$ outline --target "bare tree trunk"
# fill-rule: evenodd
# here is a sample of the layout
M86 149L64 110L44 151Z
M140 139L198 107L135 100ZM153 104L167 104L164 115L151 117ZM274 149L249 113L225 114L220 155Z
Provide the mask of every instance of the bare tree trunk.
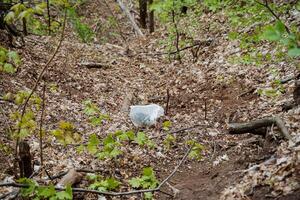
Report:
M26 20L24 17L22 21L23 21L23 34L26 36L28 34L27 29L27 25ZM25 3L23 2L25 1L21 0L21 4Z
M145 29L146 28L147 12L147 0L139 0L139 4L140 16L140 26Z
M152 11L154 10L150 11L149 20L149 29L150 33L154 32L155 23L154 18L154 11ZM149 7L152 5L153 1L154 0L149 0Z
M47 5L47 9L48 21L48 33L50 36L51 32L51 21L50 8L50 4L49 0L46 0Z

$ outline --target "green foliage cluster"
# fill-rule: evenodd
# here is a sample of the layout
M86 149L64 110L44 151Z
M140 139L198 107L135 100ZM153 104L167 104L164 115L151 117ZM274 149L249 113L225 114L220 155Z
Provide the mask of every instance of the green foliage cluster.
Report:
M191 45L193 40L197 35L197 27L201 27L197 19L202 13L208 11L227 15L227 20L231 26L228 38L232 40L238 40L240 47L243 51L242 56L231 56L230 61L234 63L241 63L247 65L255 65L259 66L266 63L275 62L279 62L285 60L289 60L285 53L287 48L287 54L291 57L297 57L300 55L299 44L300 38L296 23L290 22L290 33L287 33L282 21L277 21L274 26L269 24L274 18L274 16L267 7L263 5L265 1L249 0L236 1L232 0L209 0L197 1L189 0L185 1L166 0L162 1L155 1L151 7L158 15L161 21L165 23L168 30L168 38L162 42L167 48L170 53L176 51L176 45L180 48ZM288 2L269 2L268 5L278 16L284 15L292 9L300 10L300 2L295 5ZM280 44L276 48L277 52L275 56L268 54L262 54L258 48L266 40ZM183 6L189 7L189 11L188 16L181 12ZM224 23L215 25L211 23L210 28L218 29L219 25L224 26Z
M155 144L147 137L145 133L141 132L139 132L135 135L136 134L132 131L122 132L124 131L117 131L114 133L108 134L101 142L101 148L99 148L100 142L96 134L93 134L89 137L87 145L78 147L80 152L84 150L84 147L91 154L96 156L100 159L109 159L116 158L123 153L121 149L122 143L123 142L127 141L128 142L136 142L138 145L143 146L147 145L147 146L151 148L155 146Z
M71 186L67 186L65 190L66 191L62 191L58 192L56 191L54 186L53 185L47 186L39 186L37 182L31 179L24 178L20 178L18 182L22 184L25 184L29 187L22 188L21 190L21 194L24 198L25 197L35 200L41 200L45 199L54 200L71 200L73 199L72 190Z
M69 17L72 24L74 28L74 29L81 40L86 43L89 42L91 42L94 35L94 33L90 27L86 24L82 22L82 19L78 16L74 7L68 9L68 17Z
M191 152L189 154L189 158L196 159L196 160L200 160L202 159L202 155L201 152L206 148L201 144L199 143L194 140L189 140L186 142L189 146L193 146Z
M151 10L155 11L158 15L160 20L165 23L168 31L168 37L162 41L162 44L165 45L170 53L179 49L176 48L181 48L187 45L190 45L193 41L194 31L198 24L195 17L196 16L192 16L199 11L199 8L196 0L182 0L178 1L172 0L166 0L162 1L155 1L151 6ZM188 7L194 11L188 14L190 15L185 15L182 11L182 7ZM180 52L177 52L176 58L181 58Z
M96 126L97 125L101 125L104 119L105 120L110 120L109 115L105 114L102 114L96 104L92 103L92 101L91 100L87 100L83 102L84 106L84 113L89 116L89 119L92 125Z
M298 33L288 33L286 30L285 26L281 21L277 21L275 25L270 25L266 27L264 32L263 35L264 38L270 41L274 41L282 44L288 48L288 55L292 57L296 57L300 56L300 48L298 45L298 41L300 41L300 34Z
M17 69L21 63L20 57L19 57L18 53L14 51L10 51L6 49L5 48L0 46L0 72L10 73L11 74L15 73L17 70Z
M77 143L81 141L81 135L78 133L77 133L75 128L72 123L64 121L60 121L59 124L58 129L52 130L51 133L61 144L65 145L69 144L73 144Z
M90 189L97 190L102 192L107 191L111 191L117 189L120 185L121 183L114 178L107 178L105 179L101 176L93 174L90 174L87 176L88 180L92 182L89 186Z
M136 177L129 180L129 184L134 188L151 189L153 189L157 187L159 183L155 176L155 174L154 170L150 167L147 167L143 169L143 172L141 177ZM144 198L147 199L152 199L153 194L149 192L148 192L144 194Z
M10 118L15 124L13 128L14 128L13 133L11 133L14 138L21 138L21 139L33 134L35 131L37 127L37 123L35 119L35 113L39 111L41 106L42 100L36 95L32 95L30 99L29 100L28 105L29 105L25 111L23 116L22 118L22 114L20 111L16 111L12 113L11 112ZM21 106L24 104L28 97L29 97L30 93L29 91L23 91L21 90L14 95L10 93L8 93L2 97L7 100L13 100L16 105Z

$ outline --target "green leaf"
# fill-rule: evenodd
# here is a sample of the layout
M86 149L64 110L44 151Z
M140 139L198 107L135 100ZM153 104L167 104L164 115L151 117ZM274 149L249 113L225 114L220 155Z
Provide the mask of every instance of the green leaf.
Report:
M292 57L296 57L300 56L300 48L296 47L292 48L288 50L288 55Z
M37 4L34 8L34 12L41 15L41 13L42 15L44 11L47 6L46 2L44 2Z
M141 132L138 132L136 137L135 138L135 142L136 142L140 145L142 146L145 145L146 141L147 141L147 137L146 137L145 133Z
M152 199L153 198L153 194L151 192L148 192L144 193L144 198L147 199Z
M95 114L99 113L99 108L94 104L93 104L91 100L87 100L83 102L84 106L84 113L89 116L95 115Z
M98 150L98 146L100 142L96 134L92 134L89 138L87 146L88 151L92 154L96 154Z
M164 121L163 124L163 130L168 131L170 130L170 128L172 125L171 121Z
M17 181L19 183L28 185L28 187L26 188L22 188L21 191L21 195L27 197L33 194L38 186L37 182L34 181L34 180L27 178L22 178Z
M11 73L12 74L16 72L16 69L14 68L12 64L6 63L5 63L3 67L3 71L7 73Z
M123 152L116 147L110 152L110 157L114 157L113 158L117 157L117 156L122 154Z
M140 182L140 178L133 178L129 180L129 184L134 188L139 188L141 184Z
M107 184L107 189L109 190L113 190L119 187L120 183L120 182L113 178L109 178L106 180Z
M282 38L281 37L280 33L277 32L274 28L275 27L268 27L263 34L263 38L267 40L274 41L278 41Z
M16 66L18 66L22 63L21 62L20 58L17 52L13 51L9 51L7 54L8 58L9 58L9 62L13 62Z
M103 118L101 116L99 117L94 117L90 118L91 122L91 124L95 126L103 124L102 123Z
M147 167L143 169L143 175L146 176L153 176L154 174L154 172L152 168L151 167Z
M11 11L5 16L4 20L6 23L11 24L14 22L15 18L15 13Z
M127 131L126 134L130 140L134 140L135 136L135 133L132 131Z
M54 196L55 196L56 192L54 187L55 186L51 185L47 187L40 187L36 190L39 192L37 192L39 197L48 198Z
M285 26L281 21L277 21L275 25L275 30L281 35L285 33Z
M67 186L65 191L57 192L56 195L57 199L62 200L72 200L73 196L72 194L72 190L71 186Z

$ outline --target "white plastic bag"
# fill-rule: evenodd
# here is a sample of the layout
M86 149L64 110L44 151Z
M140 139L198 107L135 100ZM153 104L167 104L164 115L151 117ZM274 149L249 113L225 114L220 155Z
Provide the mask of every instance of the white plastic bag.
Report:
M148 105L140 105L130 106L130 111L129 116L131 120L136 127L140 127L149 126L156 124L157 119L162 116L164 115L164 109L160 106L156 104L152 104Z

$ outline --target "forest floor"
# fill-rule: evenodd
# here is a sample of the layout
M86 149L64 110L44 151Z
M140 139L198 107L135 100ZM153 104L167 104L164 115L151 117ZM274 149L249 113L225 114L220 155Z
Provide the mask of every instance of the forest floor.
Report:
M299 185L300 177L299 155L300 111L299 106L287 112L282 112L282 105L291 100L294 86L294 80L284 84L285 93L273 98L258 95L257 89L270 87L273 79L290 77L294 72L294 66L288 62L276 63L260 66L234 64L228 61L232 55L241 55L242 51L238 46L237 41L231 41L226 38L227 30L225 26L221 29L201 32L201 41L211 41L202 45L195 63L188 49L181 63L177 61L169 62L168 57L160 52L166 52L159 44L163 30L141 37L134 37L127 23L127 31L130 36L126 46L122 41L110 39L104 44L91 43L85 44L78 41L68 27L61 48L45 75L44 80L38 88L37 94L42 96L42 84L46 82L45 111L44 125L46 130L55 129L61 120L72 122L85 141L94 132L102 139L109 133L121 130L125 131L135 129L128 116L128 106L133 105L155 103L165 107L167 100L167 90L169 90L169 109L166 118L172 122L171 131L188 128L188 130L175 133L176 143L166 150L163 143L166 132L149 127L145 132L157 145L155 149L142 148L136 145L126 144L122 149L123 153L118 162L97 160L87 153L76 153L76 146L69 145L64 147L51 137L44 143L44 164L52 176L71 168L100 170L102 175L115 177L123 183L120 191L128 190L128 179L139 175L143 167L152 166L160 182L171 173L186 152L186 141L193 139L205 146L201 160L188 159L168 183L180 191L173 199L198 199L204 200L231 199L299 199L300 195ZM16 50L21 54L23 65L15 75L1 74L0 94L15 93L20 90L31 90L40 71L51 55L57 44L58 38L43 36L28 36L24 47ZM276 126L268 129L269 134L265 137L251 134L229 135L227 129L228 122L245 122L275 115L281 117L297 142L293 143L280 137ZM109 114L110 120L105 120L101 126L89 125L88 118L83 112L83 101L88 99L98 105L102 113ZM5 133L6 127L10 125L9 114L18 107L11 102L1 101L0 139L2 143L12 147L14 144ZM4 180L13 174L13 154L2 150L0 154L0 179ZM39 156L38 136L33 136L28 139L35 162L38 164ZM203 16L203 30L209 30L209 23L218 23L219 16ZM102 63L102 68L88 68L80 64L85 62ZM162 193L155 193L155 199L172 199L171 197ZM95 194L87 194L85 199L98 199ZM171 194L175 191L164 185L163 190ZM1 188L0 193L11 192L12 188ZM276 75L268 73L276 66L278 70ZM81 183L76 187L85 187L87 181ZM128 199L140 199L140 196L132 196ZM74 198L83 199L80 194Z

